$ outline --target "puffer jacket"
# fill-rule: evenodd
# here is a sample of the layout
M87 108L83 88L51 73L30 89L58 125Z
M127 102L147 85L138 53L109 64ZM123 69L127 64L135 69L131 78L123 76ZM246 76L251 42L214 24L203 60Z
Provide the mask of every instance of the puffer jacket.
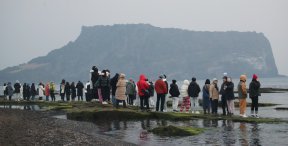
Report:
M247 97L246 82L246 76L245 75L241 75L240 77L240 81L238 85L238 95L239 97L237 98L242 99L246 99Z
M261 85L259 81L253 79L249 86L249 97L252 98L258 96L260 96L260 91L259 90Z
M167 86L165 82L161 79L158 79L155 84L155 90L157 94L167 94Z
M190 84L188 80L184 80L183 85L181 87L180 91L181 97L185 97L189 96L188 93L188 88L189 84Z
M226 95L227 100L234 100L235 99L234 92L234 83L232 82L227 82L226 86L227 85L226 91L225 89Z

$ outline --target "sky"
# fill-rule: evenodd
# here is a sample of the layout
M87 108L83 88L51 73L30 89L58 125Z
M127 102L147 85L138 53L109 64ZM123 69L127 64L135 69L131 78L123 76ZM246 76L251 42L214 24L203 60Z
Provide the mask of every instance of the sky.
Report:
M262 32L270 41L278 70L280 74L288 75L287 54L288 56L288 0L0 0L0 69L25 63L36 57L46 55L52 50L60 48L65 45L70 41L74 41L79 36L82 26L106 25L121 24L133 24L144 23L165 28L178 28L197 31L251 31Z

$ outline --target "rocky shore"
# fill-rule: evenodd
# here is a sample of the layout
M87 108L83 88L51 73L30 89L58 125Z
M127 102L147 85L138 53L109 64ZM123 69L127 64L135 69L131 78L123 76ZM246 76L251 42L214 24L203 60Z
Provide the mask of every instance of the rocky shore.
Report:
M113 139L107 136L97 134L98 129L94 124L86 122L82 122L53 118L49 116L52 115L48 112L42 112L30 111L7 109L0 109L0 145L50 145L97 145L118 146L135 145Z

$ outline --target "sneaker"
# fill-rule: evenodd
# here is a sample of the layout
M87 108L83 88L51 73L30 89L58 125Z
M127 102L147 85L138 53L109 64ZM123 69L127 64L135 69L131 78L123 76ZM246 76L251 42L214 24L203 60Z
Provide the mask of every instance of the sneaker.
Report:
M187 110L185 113L189 113Z
M242 117L245 118L247 118L247 115L244 114Z
M109 104L105 101L103 102L101 103L103 104Z
M255 117L258 118L259 118L258 114L256 114Z
M252 117L255 117L255 115L253 114L249 115Z
M190 112L193 114L194 114L194 111Z
M200 114L200 112L198 111L194 112L197 114Z

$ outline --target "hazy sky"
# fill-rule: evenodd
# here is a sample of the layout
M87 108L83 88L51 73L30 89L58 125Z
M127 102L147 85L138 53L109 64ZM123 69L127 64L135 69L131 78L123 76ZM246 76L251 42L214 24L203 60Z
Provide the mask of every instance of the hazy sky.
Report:
M181 28L190 30L211 31L228 31L232 30L239 31L250 31L263 32L270 41L276 62L280 74L284 74L288 75L287 57L288 53L288 0L0 0L0 69L10 66L27 62L35 57L46 55L51 50L60 48L65 45L70 41L74 41L78 36L82 26L107 25L133 23L148 23L155 26Z

